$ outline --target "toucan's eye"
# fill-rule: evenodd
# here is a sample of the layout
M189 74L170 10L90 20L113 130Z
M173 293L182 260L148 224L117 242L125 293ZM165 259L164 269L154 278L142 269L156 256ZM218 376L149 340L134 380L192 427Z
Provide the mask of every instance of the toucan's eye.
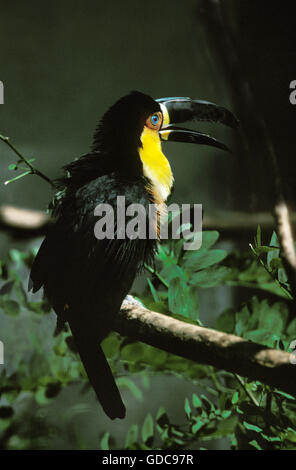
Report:
M160 111L149 116L146 121L146 126L155 131L159 131L160 128L162 123L162 114Z
M152 125L155 126L159 123L159 119L160 119L158 115L156 114L155 114L151 116L150 120Z

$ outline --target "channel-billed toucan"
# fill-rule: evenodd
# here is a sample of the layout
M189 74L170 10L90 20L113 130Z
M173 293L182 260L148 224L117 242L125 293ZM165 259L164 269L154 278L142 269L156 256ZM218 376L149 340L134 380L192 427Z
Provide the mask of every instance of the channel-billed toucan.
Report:
M162 152L161 141L189 142L209 145L227 150L225 145L207 135L194 131L176 127L176 123L194 120L220 122L235 128L238 122L231 112L208 102L179 97L155 100L146 94L134 91L116 102L104 115L95 132L91 152L65 166L65 177L58 180L59 190L55 198L52 211L55 222L43 242L33 264L30 276L33 293L42 287L60 322L67 321L89 379L106 414L112 419L125 417L125 407L100 344L112 328L112 323L138 272L153 255L157 243L157 239L117 239L116 225L114 239L97 239L94 234L94 227L98 219L94 213L95 207L102 203L116 206L117 196L125 196L126 207L132 203L142 204L145 208L154 203L160 208L165 206L165 202L171 191L174 179L169 162ZM155 231L159 230L155 221Z

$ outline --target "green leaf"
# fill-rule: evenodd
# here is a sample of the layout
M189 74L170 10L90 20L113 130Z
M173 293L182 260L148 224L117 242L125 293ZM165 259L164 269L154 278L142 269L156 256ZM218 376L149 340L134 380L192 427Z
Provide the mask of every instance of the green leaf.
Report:
M296 431L290 427L288 427L286 432L285 439L289 440L291 442L296 442Z
M263 433L261 433L261 437L262 437L269 442L281 442L281 438L279 437L273 436L269 436Z
M185 398L185 401L184 408L187 418L190 419L191 415L191 409L190 404L188 398Z
M261 229L260 225L257 226L257 230L256 241L257 247L261 247Z
M187 288L186 284L183 280L179 278L174 278L170 283L168 291L168 303L170 312L182 315L184 314L184 309L186 302L186 288Z
M153 298L154 302L159 302L159 298L156 290L149 278L147 278L147 281Z
M277 257L276 257L272 259L269 266L269 269L273 272L277 271L277 270L283 266L281 258Z
M282 302L277 302L270 306L268 305L267 301L263 301L260 305L260 310L258 328L261 329L266 329L275 334L280 335L283 331L285 327L289 314L287 305Z
M255 425L248 423L245 421L244 420L243 425L247 430L250 430L256 432L262 432L262 428L259 427Z
M169 283L173 280L173 279L178 278L186 282L186 276L184 272L181 267L174 263L169 263L165 265L165 267L161 270L160 274L163 279Z
M215 407L213 403L203 394L201 396L202 403L205 408L209 414L209 412L213 412L215 411Z
M130 448L134 446L137 442L138 439L139 429L137 424L133 424L129 429L126 437L125 448Z
M219 238L219 233L216 231L203 231L202 234L202 244L201 248L205 249L209 249L210 248L216 243Z
M51 402L50 398L47 398L46 393L46 387L40 385L35 393L35 398L38 404L43 405L49 404Z
M9 165L8 168L8 169L12 171L17 169L17 165L14 163L13 163Z
M226 277L228 276L231 271L229 268L222 266L217 266L208 268L193 274L190 279L190 283L198 287L207 288L213 287L221 284Z
M251 282L247 282L227 280L226 282L228 286L238 286L247 288L252 289L258 289L269 292L287 300L287 298L291 298L283 289L274 282L259 283Z
M146 301L144 304L148 309L159 313L163 313L167 314L168 312L168 310L167 303L163 301L154 302L150 301Z
M196 434L206 423L203 421L199 419L199 420L194 423L192 427L192 430L193 434Z
M186 253L184 257L184 266L186 271L193 272L207 268L222 261L227 255L227 251L219 249L211 250L207 250L202 248L196 251L192 251L191 254Z
M129 389L136 399L137 398L138 400L142 400L143 396L142 392L139 388L132 380L127 377L119 377L116 381L117 385L120 387L125 387Z
M261 446L259 445L257 441L253 440L249 442L249 446L250 445L254 447L258 450L263 450Z
M109 432L105 432L100 442L101 450L110 450L109 443L110 434Z
M263 345L272 347L273 342L272 333L266 330L260 330L254 330L244 333L244 338Z
M202 408L202 403L200 399L198 398L196 394L193 394L192 401L194 407L197 408Z
M106 337L102 343L102 346L105 356L110 359L114 357L118 354L120 346L120 341L118 337L115 333L110 333L107 338Z
M148 413L143 424L141 432L143 442L148 446L151 446L153 442L154 436L154 424L153 419L151 413Z
M238 403L239 397L239 393L236 391L235 391L232 397L232 401L231 399L232 404L234 404Z
M289 325L286 331L289 338L294 339L296 335L296 318L294 318L289 324Z
M214 433L213 435L212 433L212 438L219 438L227 436L232 436L234 433L238 420L237 416L233 414L232 415L230 411L230 414L226 415L226 411L222 413L222 420L218 421L216 429Z
M166 408L160 407L157 413L156 417L156 421L157 425L158 425L162 428L167 425L169 424L169 419L165 409Z
M280 247L280 246L277 235L275 231L274 230L270 241L270 246L273 247Z
M288 281L288 277L284 268L280 268L279 270L278 268L278 278L279 282L284 283L282 284L286 284Z
M217 318L215 328L220 331L228 333L234 333L235 326L235 322L236 314L234 310L230 309L229 309L225 311Z
M236 319L235 332L238 336L242 336L245 331L247 331L250 317L250 313L247 306L244 306L240 312L236 313Z
M275 390L274 393L275 393L282 396L287 399L290 400L295 400L295 397L285 392L279 390Z
M25 253L22 252L16 249L13 249L9 250L9 255L11 260L16 263L17 267L19 267L22 263L26 256Z
M196 292L194 287L188 287L184 281L179 278L174 278L170 283L168 291L168 302L169 310L174 314L179 314L184 316L189 319L198 320L198 301Z
M29 170L11 179L4 182L5 186L6 185L10 183L18 180L30 174L31 174L31 170Z

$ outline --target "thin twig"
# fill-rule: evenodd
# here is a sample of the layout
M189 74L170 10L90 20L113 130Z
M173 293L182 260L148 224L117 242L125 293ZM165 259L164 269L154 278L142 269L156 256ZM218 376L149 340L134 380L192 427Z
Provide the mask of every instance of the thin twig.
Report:
M253 254L256 258L258 262L262 265L265 270L269 275L271 277L272 281L276 283L278 286L284 293L289 299L289 300L293 300L293 296L285 286L283 286L281 282L273 276L272 271L269 270L263 261L260 257L256 252L251 243L249 245L251 249Z
M233 374L236 379L239 383L247 395L251 400L256 407L260 407L259 403L256 398L252 393L251 391L246 388L248 387L246 387L243 379L237 374Z
M155 276L166 288L169 288L169 284L165 281L159 273L150 266L145 263L144 265L145 269Z
M43 173L32 165L18 150L11 142L9 138L4 136L0 134L0 140L2 141L10 147L23 163L25 163L29 169L30 170L28 174L33 174L39 176L53 187L55 187L54 183Z

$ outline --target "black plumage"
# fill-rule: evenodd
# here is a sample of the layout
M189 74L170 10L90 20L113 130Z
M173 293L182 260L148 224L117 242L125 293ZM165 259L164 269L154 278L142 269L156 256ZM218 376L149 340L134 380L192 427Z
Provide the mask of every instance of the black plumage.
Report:
M126 205L137 202L148 208L148 204L153 202L151 193L147 192L147 180L143 175L142 166L138 153L138 148L141 144L140 136L146 119L152 113L160 110L159 105L151 98L139 92L134 92L120 100L104 115L95 133L93 147L90 153L71 163L65 167L66 176L57 181L59 189L52 206L52 211L55 222L44 240L34 261L30 275L34 292L43 287L46 294L59 319L69 323L75 342L89 379L106 414L112 419L125 417L125 408L108 364L100 346L101 342L111 330L113 320L130 288L136 275L155 250L156 241L147 239L97 240L94 234L94 226L98 219L94 214L95 207L101 203L107 203L115 208L117 196L125 196Z

